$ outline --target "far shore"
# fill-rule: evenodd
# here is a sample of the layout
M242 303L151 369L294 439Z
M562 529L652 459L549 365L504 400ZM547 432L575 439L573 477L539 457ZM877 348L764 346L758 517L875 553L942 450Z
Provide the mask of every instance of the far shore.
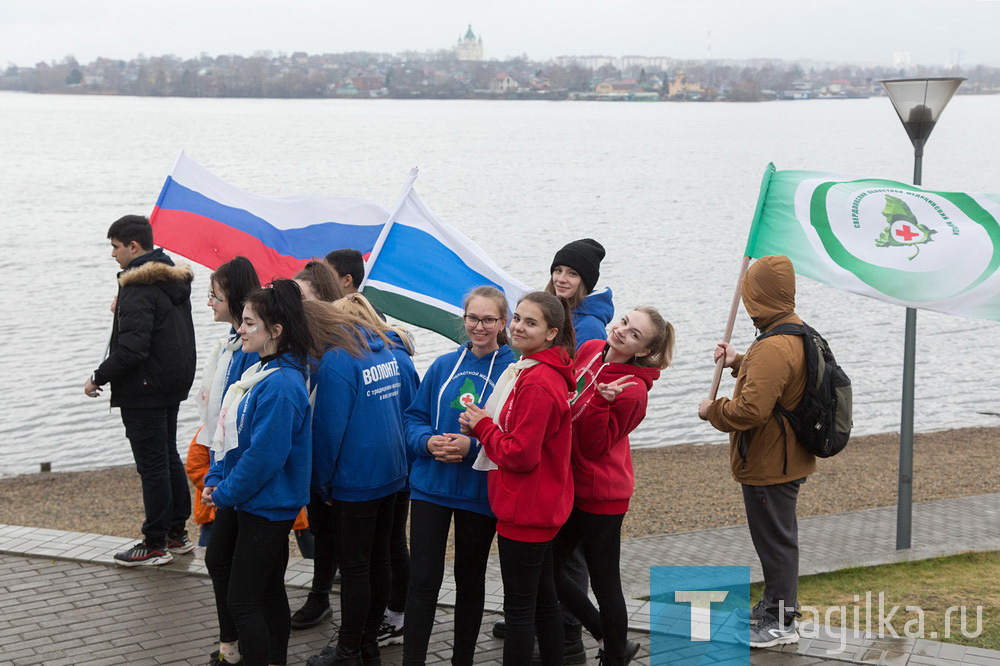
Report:
M632 450L637 486L622 531L626 538L745 524L740 488L729 472L728 444L691 444ZM143 517L139 478L132 464L83 472L35 473L0 479L0 523L137 538ZM798 517L845 512L894 505L897 499L898 461L898 433L853 437L846 450L836 457L818 461L818 470L800 490ZM915 435L913 497L916 502L1000 492L1000 475L995 474L1000 432L1000 426L956 429ZM197 527L191 524L192 537L196 539Z

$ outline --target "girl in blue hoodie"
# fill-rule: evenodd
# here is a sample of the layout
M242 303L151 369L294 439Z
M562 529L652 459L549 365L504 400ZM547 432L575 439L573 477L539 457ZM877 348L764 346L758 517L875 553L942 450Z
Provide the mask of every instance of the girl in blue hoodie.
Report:
M566 299L569 303L578 348L588 341L594 339L605 340L607 336L606 328L614 316L611 289L607 287L594 291L600 275L600 265L605 255L605 248L595 240L587 238L570 242L556 252L550 267L550 279L545 288L546 292Z
M369 328L362 328L365 346L354 350L335 345L323 354L315 379L312 489L323 501L332 503L342 580L340 597L342 622L337 642L307 661L312 665L375 663L380 663L377 639L389 593L390 579L389 544L396 493L405 486L407 467L403 441L400 401L403 385L399 361L393 355L386 336ZM344 320L362 321L331 308L342 323L333 323L324 330L339 330ZM318 307L326 304L310 301Z
M286 664L289 629L289 609L283 580L288 557L288 534L301 507L308 501L311 448L306 362L316 343L304 316L299 288L292 280L276 280L270 288L251 293L245 301L239 333L244 354L259 353L260 361L248 368L226 393L219 416L223 428L211 445L223 472L218 486L205 486L203 501L222 510L235 510L235 522L215 527L206 558L212 575L222 636L234 629L239 641L239 654L246 665ZM218 659L231 662L236 655L225 649Z
M382 624L377 639L380 646L402 643L406 598L410 577L410 561L406 530L410 499L410 488L408 482L395 496L390 544L391 586ZM409 334L405 329L394 327L384 322L369 301L359 293L355 292L335 301L334 306L340 311L356 316L375 331L383 333L389 339L391 352L397 361L400 373L400 401L401 415L412 402L419 386L420 381L411 358L415 351ZM407 449L407 469L411 468L416 455Z
M487 492L487 474L471 468L480 448L479 442L460 433L458 418L469 404L485 405L498 377L515 359L508 343L506 328L508 305L504 293L487 285L471 291L464 300L465 331L469 341L452 352L438 358L427 371L417 395L404 416L408 447L416 457L411 473L411 582L407 598L403 665L424 664L443 575L448 532L454 516L456 600L454 648L451 663L458 665L472 664L484 608L486 566L497 523L490 507Z

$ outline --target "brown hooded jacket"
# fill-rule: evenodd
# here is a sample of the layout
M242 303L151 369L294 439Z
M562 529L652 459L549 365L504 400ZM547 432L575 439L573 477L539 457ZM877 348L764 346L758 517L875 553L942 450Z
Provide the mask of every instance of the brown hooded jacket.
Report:
M798 336L776 335L752 344L744 355L738 355L732 367L736 382L732 398L719 398L708 407L708 420L718 430L730 433L731 469L736 481L749 485L772 485L803 478L816 470L815 457L799 446L794 433L786 422L784 436L773 411L776 402L788 409L794 409L803 397L806 379L806 366L802 341ZM795 276L791 261L782 255L760 257L749 269L742 285L742 300L757 329L762 332L782 323L803 323L795 313Z

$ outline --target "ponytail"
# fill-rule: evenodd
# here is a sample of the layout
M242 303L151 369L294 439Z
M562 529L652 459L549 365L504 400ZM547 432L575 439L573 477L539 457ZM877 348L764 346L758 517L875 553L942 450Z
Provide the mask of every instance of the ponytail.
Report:
M533 303L539 307L548 328L558 328L558 333L550 346L561 347L565 350L570 359L575 358L576 350L575 335L569 302L564 298L555 296L543 291L537 291L526 294L519 302L527 301Z

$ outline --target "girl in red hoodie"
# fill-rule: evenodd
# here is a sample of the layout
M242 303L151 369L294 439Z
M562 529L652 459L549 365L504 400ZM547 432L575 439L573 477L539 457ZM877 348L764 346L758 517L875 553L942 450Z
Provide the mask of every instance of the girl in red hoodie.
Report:
M510 327L512 344L523 356L501 376L484 410L472 404L459 419L464 431L469 430L482 444L483 459L476 462L489 469L488 492L491 509L496 516L507 630L503 664L522 666L532 662L533 640L537 626L539 648L543 664L562 664L563 624L554 582L552 541L571 512L573 501L573 486L570 462L572 443L569 402L574 384L572 361L575 344L568 302L545 292L532 292L523 297L517 306Z
M577 354L574 368L578 392L572 403L573 441L572 463L575 496L573 512L555 539L556 581L560 600L603 645L598 657L602 666L618 666L629 663L638 650L639 644L627 640L627 617L619 570L621 527L635 485L628 434L645 418L647 394L653 383L670 363L674 342L674 329L653 307L640 307L625 315L613 325L606 341L593 340L582 345ZM599 612L589 600L586 592L560 570L562 560L580 544L591 575L591 585L600 607Z

